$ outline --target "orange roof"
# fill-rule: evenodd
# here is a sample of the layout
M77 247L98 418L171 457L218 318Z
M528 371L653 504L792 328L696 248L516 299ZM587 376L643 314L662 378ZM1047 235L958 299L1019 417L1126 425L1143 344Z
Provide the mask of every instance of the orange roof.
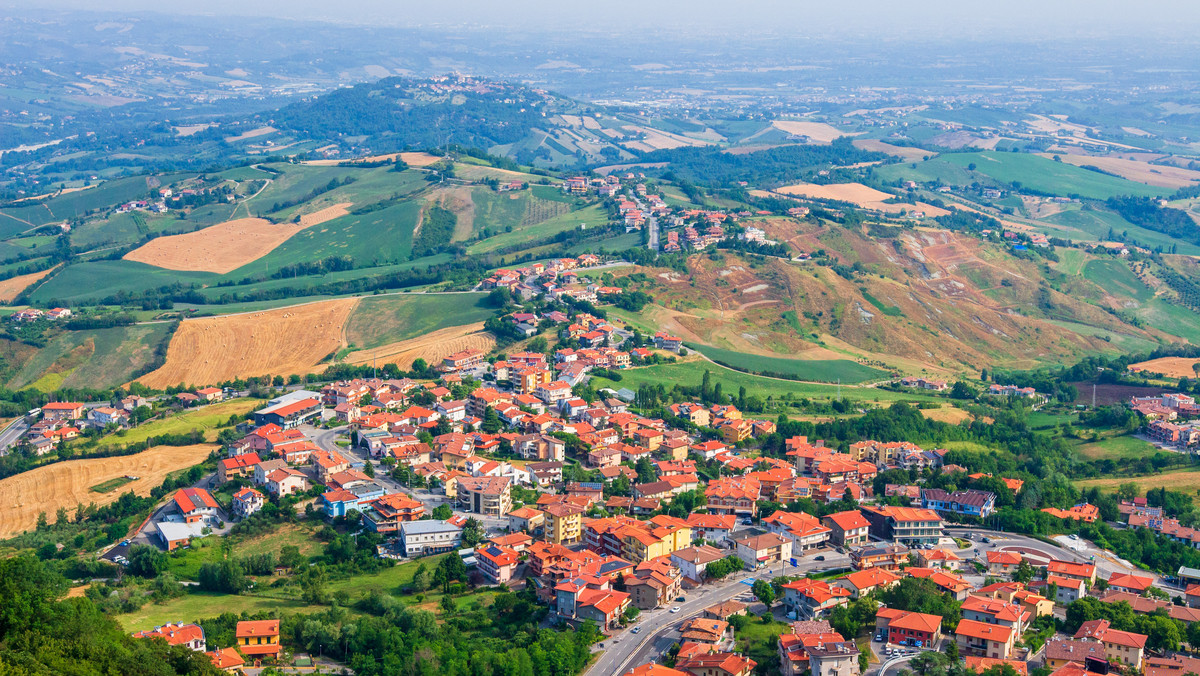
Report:
M635 667L629 671L625 672L624 676L690 676L687 672L683 672L675 669L654 663L649 663Z
M981 673L995 666L1009 665L1016 671L1019 676L1027 676L1028 672L1028 666L1026 662L1022 660L1005 659L975 656L965 656L964 660L967 667L977 673Z
M133 638L163 638L169 645L181 645L191 641L204 639L204 634L202 628L195 624L175 624L169 623L150 630L141 631L133 634Z
M1121 646L1142 649L1144 648L1148 637L1145 635L1124 631L1108 629L1104 634L1101 640L1104 643L1110 643Z
M245 661L239 653L236 648L230 647L205 653L213 662L216 667L220 669L229 669L239 667L244 665Z
M174 500L181 512L186 513L197 509L206 508L214 509L218 508L218 504L207 490L189 487L182 489L175 494Z
M1095 574L1095 564L1091 563L1081 563L1057 560L1053 560L1047 561L1047 569L1048 573L1068 576L1083 577L1089 577Z
M901 629L931 633L935 633L941 625L942 617L935 615L912 612L903 612L889 622L889 627L894 627Z
M239 621L236 626L236 636L239 638L245 637L276 636L279 634L279 620L274 619L270 620L246 621Z
M888 585L899 580L898 576L880 567L872 567L846 575L842 578L859 590L866 589L881 585Z
M959 622L955 630L956 634L984 640L1006 643L1012 638L1013 630L1009 627L1001 625L995 625L964 619Z
M1121 573L1113 573L1108 581L1109 586L1113 586L1144 591L1154 584L1154 578Z
M988 562L992 563L1008 565L1019 565L1023 560L1022 554L1016 552L996 551L987 551L986 555Z
M843 531L847 531L859 528L865 528L869 527L869 523L859 510L850 510L826 515L826 517L832 521Z

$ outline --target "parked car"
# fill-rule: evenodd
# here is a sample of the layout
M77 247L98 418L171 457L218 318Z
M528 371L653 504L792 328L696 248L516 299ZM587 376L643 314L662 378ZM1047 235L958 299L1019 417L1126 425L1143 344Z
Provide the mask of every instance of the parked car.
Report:
M890 646L886 646L883 651L885 655L891 655L892 653L892 649Z
M670 613L675 614L673 613L677 613L682 609L678 606L674 606L676 607L671 608Z
M882 634L879 634L875 635L874 640L876 642L882 642L883 638Z

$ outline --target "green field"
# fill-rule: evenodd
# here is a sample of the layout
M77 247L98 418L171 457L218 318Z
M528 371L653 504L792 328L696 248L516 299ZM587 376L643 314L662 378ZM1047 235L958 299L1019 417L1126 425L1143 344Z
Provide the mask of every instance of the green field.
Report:
M215 281L217 275L205 272L167 270L138 262L123 260L101 260L70 265L51 277L31 294L32 301L41 304L62 304L79 305L88 300L95 301L124 292L138 294L151 289L174 284L207 283Z
M106 181L95 187L43 200L24 206L0 209L0 236L6 237L32 227L85 216L90 212L108 209L122 203L149 196L150 188L145 175ZM191 175L178 174L158 177L163 186Z
M1065 274L1074 276L1081 275L1084 267L1091 258L1089 254L1081 250L1075 249L1063 249L1055 251L1059 260L1052 264L1054 268Z
M531 242L551 237L561 232L578 228L582 226L591 227L606 225L609 221L607 211L600 205L593 205L582 209L551 218L542 222L497 235L471 245L467 250L469 254L483 253L518 244Z
M80 387L103 388L121 385L151 365L156 348L167 339L169 324L161 323L91 330L65 332L51 340L20 368L8 384L13 390L31 386L42 391L49 391L63 387Z
M1077 447L1077 452L1090 459L1109 459L1120 460L1138 458L1153 454L1158 450L1152 444L1131 436L1121 435L1106 438L1096 442L1082 443Z
M687 345L711 359L736 369L759 373L772 373L793 376L805 381L816 382L836 382L840 379L842 383L851 384L888 377L888 372L862 365L850 360L799 360L748 354L705 345Z
M316 275L270 279L252 283L227 286L212 286L198 290L199 294L215 302L223 297L236 297L236 294L247 294L278 289L292 289L295 293L294 297L280 301L278 305L288 305L302 302L302 298L315 295L311 288L319 285L387 275L407 270L446 263L453 259L450 254L438 254L391 265L359 268ZM236 270L223 279L238 279ZM185 307L195 307L189 304ZM182 303L175 306L182 307ZM216 310L221 313L226 311Z
M1170 303L1160 298L1152 298L1136 311L1137 315L1145 321L1147 325L1157 328L1173 335L1181 337L1193 343L1200 343L1200 315L1190 309Z
M368 349L420 336L440 329L483 321L494 314L494 309L482 304L485 294L479 293L457 294L368 296L362 299L352 313L347 323L346 333L348 342L359 349Z
M892 165L876 171L876 175L884 179L905 178L921 182L937 181L953 185L966 185L978 180L977 175L982 174L1005 186L1017 183L1024 188L1046 194L1101 199L1119 195L1158 196L1169 194L1172 190L1147 185L1077 167L1032 154L987 151L979 152L946 153L923 162ZM973 171L968 167L976 165Z
M267 255L230 273L229 277L236 278L251 274L261 274L293 263L312 262L335 256L350 256L359 265L374 265L393 264L408 260L412 250L413 231L420 219L421 203L416 200L404 200L383 209L363 214L350 214L300 231Z
M1089 261L1084 267L1083 276L1111 294L1128 297L1144 303L1154 297L1153 292L1140 281L1123 261L1108 258Z
M1132 353L1142 353L1149 352L1158 347L1158 343L1150 339L1109 330L1105 328L1097 327L1075 322L1051 319L1044 320L1061 327L1075 332L1084 335L1106 338L1110 340L1114 350Z
M712 384L720 382L725 393L736 393L740 387L745 387L748 395L757 395L764 399L769 396L777 398L789 393L793 398L806 397L812 399L834 399L840 390L836 385L830 385L769 378L733 370L699 359L690 359L674 364L664 364L621 370L622 379L619 383L595 376L591 381L597 387L626 388L636 391L641 384L671 386L675 384L698 386L701 382L705 370L710 371ZM910 402L942 402L946 400L926 395L904 393L874 388L845 385L840 388L841 396L846 400L877 402L905 401Z
M227 422L231 415L241 415L260 408L263 404L262 400L247 398L238 398L184 411L161 419L151 421L133 429L120 431L108 439L115 443L126 444L144 441L150 437L186 433L197 429L204 432L207 440L216 439L216 429Z
M1066 235L1070 239L1085 241L1108 241L1110 232L1122 240L1122 233L1128 233L1129 238L1148 248L1161 247L1168 251L1174 245L1179 254L1200 255L1200 246L1172 238L1164 234L1147 229L1129 222L1116 213L1103 209L1093 207L1088 209L1068 209L1044 218L1045 222L1074 228L1080 232ZM1061 237L1065 235L1060 230L1043 228L1043 232L1048 235Z
M110 479L94 486L90 487L89 491L100 493L109 493L133 481L131 478L123 476Z

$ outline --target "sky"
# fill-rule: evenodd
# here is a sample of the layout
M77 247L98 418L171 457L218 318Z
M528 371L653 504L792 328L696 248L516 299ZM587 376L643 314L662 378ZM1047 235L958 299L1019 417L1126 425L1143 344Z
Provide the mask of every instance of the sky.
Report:
M101 4L108 11L274 17L340 23L418 27L487 26L558 32L630 31L630 39L638 39L637 32L668 30L686 34L763 33L807 35L870 34L883 39L937 37L957 34L1014 39L1043 39L1057 35L1137 38L1149 34L1187 41L1196 40L1200 22L1200 2L1193 0L821 0L606 0L599 2L558 0L346 0L334 3L325 0L106 0ZM96 10L95 0L0 0L0 7L7 10L36 9Z

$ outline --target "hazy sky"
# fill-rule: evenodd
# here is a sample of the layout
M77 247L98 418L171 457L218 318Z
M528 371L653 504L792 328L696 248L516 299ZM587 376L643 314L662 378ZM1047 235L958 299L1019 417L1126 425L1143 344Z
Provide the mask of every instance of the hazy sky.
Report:
M593 2L574 0L385 0L187 0L35 0L0 0L0 9L47 8L130 11L239 16L259 16L394 26L485 25L560 31L587 30L607 31L661 29L703 33L756 31L794 34L873 33L883 38L902 35L913 38L966 34L1008 38L1093 35L1138 36L1147 33L1195 41L1200 23L1200 3L1196 0L821 0L604 0Z

